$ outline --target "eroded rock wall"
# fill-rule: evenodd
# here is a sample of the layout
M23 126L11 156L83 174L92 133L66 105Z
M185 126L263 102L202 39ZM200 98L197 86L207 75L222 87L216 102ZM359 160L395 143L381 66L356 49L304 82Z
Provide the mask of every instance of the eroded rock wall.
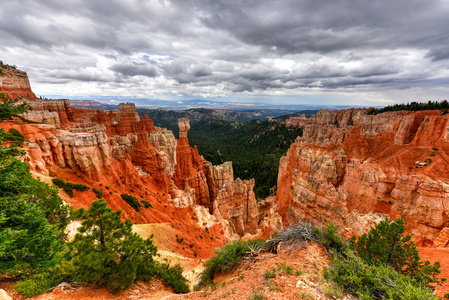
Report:
M31 88L27 73L19 70L14 67L5 65L0 65L0 93L5 93L7 98L14 100L14 99L18 98L26 100L33 100L37 99Z
M414 113L398 112L381 114L376 116L364 115L359 116L356 125L340 128L324 126L296 141L280 161L276 205L279 212L289 220L304 219L316 222L322 222L329 220L357 234L362 234L373 224L388 215L392 218L403 217L415 241L420 245L428 246L434 244L438 237L438 245L445 244L445 239L449 224L449 160L448 117L435 111L425 111ZM343 140L333 138L336 129L345 129Z

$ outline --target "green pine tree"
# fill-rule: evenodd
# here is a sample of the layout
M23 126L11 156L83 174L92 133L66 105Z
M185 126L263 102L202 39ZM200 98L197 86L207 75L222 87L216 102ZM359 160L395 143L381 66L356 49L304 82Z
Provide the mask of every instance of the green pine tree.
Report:
M429 261L422 262L417 249L415 243L411 241L411 235L403 236L406 228L403 219L394 220L390 224L387 218L367 233L362 235L356 243L353 238L352 244L360 257L365 261L373 265L380 264L384 264L389 265L394 268L397 272L407 275L425 284L432 282L439 282L437 275L441 272L439 261L432 265Z
M141 275L151 271L155 264L153 257L157 252L157 248L153 244L151 239L143 239L132 231L132 223L128 220L122 223L120 210L114 212L109 208L104 200L93 201L88 211L81 209L75 213L82 220L82 224L78 229L79 233L77 233L73 241L67 244L69 251L66 256L69 260L71 260L76 271L75 280L82 282L95 282L106 285L114 292L126 289Z

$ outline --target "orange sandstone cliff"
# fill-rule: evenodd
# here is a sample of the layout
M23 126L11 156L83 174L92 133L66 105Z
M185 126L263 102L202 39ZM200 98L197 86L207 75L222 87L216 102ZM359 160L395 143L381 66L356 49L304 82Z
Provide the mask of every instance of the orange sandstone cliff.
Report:
M27 73L19 70L12 66L0 64L0 93L4 93L8 99L24 98L33 100L37 98L31 89L30 83L28 79Z
M326 121L339 113L320 113L324 121L317 115L310 121L305 122L303 136L297 139L280 162L275 208L290 221L298 219L321 222L328 220L355 234L361 234L387 216L394 218L403 217L415 241L421 246L448 246L449 214L449 116L437 111L422 111L413 113L403 112L388 112L376 115L352 114L352 119L344 124L330 124Z

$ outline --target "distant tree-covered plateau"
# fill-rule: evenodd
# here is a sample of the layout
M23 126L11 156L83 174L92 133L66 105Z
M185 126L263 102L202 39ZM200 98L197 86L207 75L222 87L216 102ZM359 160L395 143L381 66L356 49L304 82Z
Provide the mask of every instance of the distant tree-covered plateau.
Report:
M217 165L227 161L233 161L234 177L244 179L255 179L255 186L254 191L258 199L264 198L274 193L276 188L279 163L280 157L284 155L290 146L298 136L302 136L302 129L298 128L287 128L284 123L272 120L268 121L262 121L256 120L246 123L211 120L196 122L198 123L192 124L189 134L189 141L191 146L196 145L200 153L207 160Z
M410 111L435 110L442 110L444 114L449 112L449 103L446 99L442 101L435 101L421 102L423 103L418 102L414 102L408 103L398 104L387 106L381 109L372 110L369 114L374 114L374 115L385 112L390 111L399 111L403 110Z

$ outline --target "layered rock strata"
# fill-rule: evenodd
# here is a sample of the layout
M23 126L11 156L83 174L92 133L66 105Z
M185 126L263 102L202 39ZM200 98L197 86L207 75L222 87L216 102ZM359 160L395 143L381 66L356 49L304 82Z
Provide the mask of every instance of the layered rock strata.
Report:
M20 98L33 100L37 99L37 98L31 89L30 83L28 79L27 73L19 70L12 66L0 64L0 93L4 93L8 99L13 99Z
M435 111L425 111L416 113L390 112L375 116L367 115L358 116L357 125L340 128L325 126L317 130L317 134L307 134L295 142L280 162L276 203L279 212L289 220L304 219L316 222L332 221L342 228L351 228L355 234L362 234L372 225L388 215L392 218L403 217L415 241L420 245L428 246L433 244L440 235L438 245L444 244L445 235L441 233L444 228L449 227L447 215L449 215L449 141L448 116ZM335 135L335 129L342 129L342 135Z
M353 125L353 120L357 118L370 112L374 108L362 109L356 109L352 108L345 110L336 110L332 111L325 109L321 110L316 114L309 118L306 118L304 114L299 117L294 117L287 119L285 123L287 127L303 127L310 124L315 125L335 125L339 127L350 125Z
M27 102L30 108L30 111L49 112L56 112L59 117L60 128L67 128L70 124L70 122L74 122L76 119L76 115L70 105L70 101L66 99L59 99L57 100L43 100L31 101Z

